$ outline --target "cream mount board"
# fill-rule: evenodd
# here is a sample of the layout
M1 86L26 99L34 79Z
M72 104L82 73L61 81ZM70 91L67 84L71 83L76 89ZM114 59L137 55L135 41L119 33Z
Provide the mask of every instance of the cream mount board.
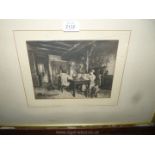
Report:
M23 84L28 104L34 106L70 105L74 104L83 105L117 105L121 86L121 81L123 74L124 67L127 54L127 50L129 42L130 31L97 31L93 30L76 32L50 31L32 31L14 31L15 42L21 71ZM68 76L69 74L72 81L68 83L69 91L64 89L63 93L58 87L60 83L57 83L59 74L61 74L61 69L65 65L70 65L70 62L74 63L74 69L73 71L69 68ZM84 88L89 90L89 94L85 95L81 95L81 93L78 87L87 87L86 83L86 79L81 78L73 80L71 73L71 71L76 73L78 77L81 73L81 77L87 73L89 77L89 72L91 69L94 70L93 76L95 77L93 86L90 88ZM49 70L48 77L51 83L51 87L55 88L49 88L49 90L45 90L42 80L41 85L33 86L37 82L36 78L34 81L35 75L31 72L35 70L33 69L40 70L45 70L43 74L46 74L46 70ZM93 87L98 89L97 95L101 97L92 96ZM102 75L106 64L108 75ZM83 65L83 72L78 69L79 65ZM62 56L61 60L53 60L53 58ZM38 61L33 63L32 57L36 57L34 61ZM76 95L75 97L74 92L71 91L76 91ZM89 84L91 81L88 76ZM76 86L72 85L77 82ZM100 64L96 62L100 60ZM38 70L38 74L42 74L40 72ZM71 90L75 87L76 90ZM106 81L103 79L107 77ZM42 57L48 57L45 59ZM43 64L41 69L41 63ZM48 59L52 59L51 61ZM97 85L96 83L100 83ZM105 83L107 82L107 86ZM88 87L90 87L90 83Z

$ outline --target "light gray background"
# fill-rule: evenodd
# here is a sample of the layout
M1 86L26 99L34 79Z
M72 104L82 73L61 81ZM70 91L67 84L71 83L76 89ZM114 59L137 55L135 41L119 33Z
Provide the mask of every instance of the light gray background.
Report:
M28 20L30 21L22 20L1 20L0 23L0 124L39 124L59 124L63 123L69 124L82 123L86 124L99 123L133 123L150 121L155 111L155 62L155 20L116 20L80 21L80 29L95 30L99 29L102 30L132 30L125 69L122 82L122 86L119 101L117 106L94 106L79 108L76 106L68 106L40 107L29 107L26 101L21 77L19 64L13 34L13 30L58 30L62 29L62 21L54 21Z

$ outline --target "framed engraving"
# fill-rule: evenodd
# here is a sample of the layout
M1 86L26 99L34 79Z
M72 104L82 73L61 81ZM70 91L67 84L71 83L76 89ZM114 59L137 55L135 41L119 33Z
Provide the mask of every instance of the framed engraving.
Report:
M130 31L110 31L94 30L75 32L51 31L14 31L15 42L19 61L25 94L28 104L34 106L72 105L116 105L118 100L121 86L121 82L126 58L128 45L129 43Z

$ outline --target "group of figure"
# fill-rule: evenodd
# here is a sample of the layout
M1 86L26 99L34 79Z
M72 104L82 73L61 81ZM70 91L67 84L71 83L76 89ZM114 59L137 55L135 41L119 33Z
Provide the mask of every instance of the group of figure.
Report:
M87 94L91 97L98 97L98 92L99 94L100 89L102 89L103 81L105 75L109 73L108 72L106 69L101 75L101 70L99 69L92 69L88 72L90 73L75 73L74 70L70 70L70 73L69 73L65 70L62 69L60 73L60 74L56 75L58 76L58 89L61 90L62 93L64 89L69 90L71 90L71 85L70 81L72 80L89 81L89 87L85 84L80 85L78 89L82 92L90 92ZM45 73L42 73L40 77L41 77L41 87L47 89L48 85L48 76L47 72L43 72Z
M86 88L88 87L84 84L82 84L80 88L82 92L88 91L86 90L89 89L89 93L91 97L97 97L97 95L99 91L99 87L97 83L96 82L96 75L94 73L96 72L92 69L89 73L81 74L80 73L76 75L75 74L71 75L70 76L67 72L63 71L61 72L59 76L60 88L63 93L63 89L65 88L69 88L70 84L70 82L69 81L74 79L75 80L88 80L89 82L89 88Z

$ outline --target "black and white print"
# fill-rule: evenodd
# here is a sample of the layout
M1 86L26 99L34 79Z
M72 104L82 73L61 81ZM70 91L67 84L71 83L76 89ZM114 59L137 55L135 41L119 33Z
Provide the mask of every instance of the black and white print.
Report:
M33 84L34 90L34 94L36 99L78 99L91 98L89 99L98 98L110 98L111 96L112 87L116 61L117 51L119 40L81 40L45 41L32 41L28 40L30 41L26 41L28 54L31 73Z

